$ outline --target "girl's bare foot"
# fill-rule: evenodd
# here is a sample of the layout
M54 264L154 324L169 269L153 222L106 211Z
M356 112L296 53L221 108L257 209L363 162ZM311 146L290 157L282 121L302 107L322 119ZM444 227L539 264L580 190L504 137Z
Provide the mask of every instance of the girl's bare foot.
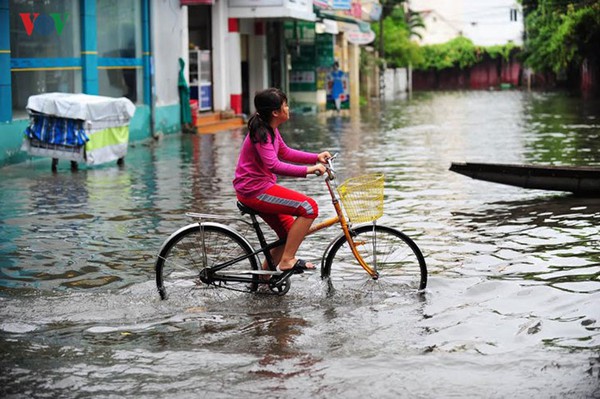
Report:
M288 261L283 261L277 266L277 270L283 272L294 269L297 273L301 273L307 270L312 270L316 269L315 265L311 262L307 262L301 259L292 259Z

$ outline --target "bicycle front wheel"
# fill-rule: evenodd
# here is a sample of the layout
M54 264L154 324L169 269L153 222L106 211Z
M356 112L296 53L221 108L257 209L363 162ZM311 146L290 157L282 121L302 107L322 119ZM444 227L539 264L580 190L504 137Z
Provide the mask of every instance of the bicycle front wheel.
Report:
M425 260L418 246L410 237L396 229L389 227L377 225L363 225L350 229L356 248L366 263L380 274L378 280L383 284L390 285L399 289L403 287L413 289L421 290L425 288L427 283L427 272ZM353 286L357 287L364 283L366 277L372 279L362 268L354 256L345 237L341 236L334 242L325 256L321 274L322 278L328 278L334 287L345 286Z
M251 247L239 234L225 226L210 223L202 224L196 223L180 229L165 241L160 251L155 265L156 283L161 299L169 297L191 295L195 290L207 286L201 279L201 272L208 267L212 267L236 260L233 264L225 268L229 272L238 272L242 273L258 269L258 262ZM226 283L221 283L224 287L242 291L255 291L258 285L258 280L252 283L231 281ZM255 275L250 274L250 279L258 279Z

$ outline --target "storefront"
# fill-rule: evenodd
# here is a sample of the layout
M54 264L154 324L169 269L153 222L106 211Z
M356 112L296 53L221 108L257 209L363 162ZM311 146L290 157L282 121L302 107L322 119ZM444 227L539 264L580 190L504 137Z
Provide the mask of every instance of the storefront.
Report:
M150 31L150 0L125 1L115 0L52 0L38 1L0 0L0 123L0 165L23 161L27 157L20 149L24 130L29 122L26 106L29 97L36 94L57 92L70 93L81 93L111 97L126 97L136 105L136 115L131 135L134 140L151 138L153 109L152 66Z
M352 103L358 106L360 73L359 74L360 46L371 43L376 37L368 22L379 17L376 11L378 3L370 2L364 6L359 1L337 0L332 2L315 2L316 22L289 21L285 22L285 38L291 58L290 83L290 95L295 100L294 109L299 112L316 112L328 109L349 109Z
M322 96L326 70L339 55L345 68L348 64L340 34L315 32L326 22L318 20L313 8L313 0L136 0L46 0L42 1L0 0L0 125L0 166L25 160L27 156L20 150L24 130L28 123L26 104L30 95L55 92L78 93L128 98L137 106L131 125L130 141L136 141L180 131L181 106L178 89L179 57L187 61L186 77L193 90L196 83L198 100L205 100L202 109L217 111L233 110L237 113L252 113L252 94L268 86L281 87L289 93L292 101L303 102L302 93L308 93L308 97ZM197 71L189 70L193 59ZM318 103L323 99L311 99L312 103ZM307 67L314 60L317 66ZM328 7L331 2L320 2ZM309 60L306 51L312 52Z
M313 11L313 0L266 0L258 2L254 0L229 0L228 17L237 21L237 28L229 34L239 35L239 57L240 73L235 72L229 75L232 95L239 89L241 100L241 110L245 113L252 112L252 94L259 90L272 86L281 88L285 91L290 91L290 70L291 64L289 44L285 38L287 23L314 21L316 17ZM234 48L229 54L231 63L235 63L237 55Z
M198 101L198 107L200 111L211 111L213 107L212 51L212 0L182 0L182 5L188 5L187 21L188 25L188 46L189 50L188 59L188 80L190 88L190 98L194 101Z
M10 91L11 102L10 107L3 106L0 112L0 119L4 122L26 117L25 106L30 95L49 92L63 92L95 94L113 97L126 97L136 104L148 104L150 89L144 81L145 71L149 66L142 55L150 49L144 47L144 33L148 35L147 17L143 19L142 15L148 12L148 0L136 1L101 0L83 1L48 0L43 2L26 2L11 0L6 2L8 14L10 59L9 70L0 70L2 76L10 75L10 86L2 88Z

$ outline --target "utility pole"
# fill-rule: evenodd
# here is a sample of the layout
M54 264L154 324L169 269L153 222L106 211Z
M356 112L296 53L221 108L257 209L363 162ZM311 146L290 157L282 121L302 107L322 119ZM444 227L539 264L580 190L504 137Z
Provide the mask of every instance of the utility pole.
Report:
M386 14L385 11L386 3L384 0L382 3L382 13L379 22L379 46L378 57L382 62L379 63L379 94L381 99L385 98L385 74L386 66L384 48L384 39L383 30L384 32L383 23Z

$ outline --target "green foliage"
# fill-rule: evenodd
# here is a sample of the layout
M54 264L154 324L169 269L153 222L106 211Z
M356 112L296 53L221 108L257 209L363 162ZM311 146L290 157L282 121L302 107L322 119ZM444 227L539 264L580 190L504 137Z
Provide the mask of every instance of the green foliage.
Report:
M580 64L584 58L600 58L600 2L588 0L521 0L526 17L526 31L527 35L523 57L525 64L539 71L547 71L562 72L572 65ZM458 37L446 43L420 47L409 39L413 36L419 36L419 28L423 28L423 22L419 15L414 13L405 14L401 5L405 0L382 0L384 20L372 26L380 41L380 52L390 68L412 65L417 69L467 68L478 62L486 55L493 59L501 58L507 60L518 47L511 43L499 46L477 47L468 38Z
M425 46L421 47L422 57L422 62L414 65L416 69L435 69L439 70L454 67L465 68L475 64L478 60L478 56L479 50L474 45L470 39L463 37L458 37L446 43Z
M482 49L488 54L490 58L494 59L501 58L506 61L508 61L511 54L516 50L520 49L520 47L512 43L509 43L504 45L497 45L485 47Z
M421 14L417 12L413 12L409 10L408 15L405 15L405 19L408 29L409 33L409 37L415 36L421 39L422 37L420 30L425 28L425 24Z
M415 69L427 70L428 69L434 69L438 70L457 67L462 69L467 68L481 61L486 56L492 59L496 59L500 58L507 60L514 51L520 48L512 43L487 47L475 46L470 39L463 37L458 37L446 43L423 46L418 50L422 53L422 62L415 64Z
M380 30L383 29L383 55L388 67L394 68L412 65L417 69L442 69L455 67L466 68L471 66L481 60L482 56L486 54L493 59L499 58L508 59L511 53L517 46L511 44L486 47L477 47L468 39L464 37L458 37L446 43L426 46L420 46L411 40L412 35L420 37L419 30L424 27L422 17L417 13L410 12L407 16L401 7L397 7L388 13L388 16L381 22L371 26L381 41Z
M450 41L442 44L422 46L419 50L422 54L422 62L415 65L415 69L423 69L421 70L434 69L441 70L441 69L458 67L462 69L470 67L480 61L486 56L492 59L496 59L500 58L507 60L514 51L520 48L512 43L487 47L475 46L470 39L463 37L458 37Z
M597 57L600 52L600 3L596 2L573 1L569 3L559 2L555 0L539 0L536 8L529 12L526 19L527 35L525 58L525 64L539 71L552 71L556 73L566 70L572 64L579 64L585 57Z
M369 103L366 97L362 95L360 95L359 100L359 106L362 107L363 107L369 104Z
M415 35L414 30L423 24L417 18L407 19L402 8L396 8L383 20L381 24L377 23L371 26L381 41L380 30L383 28L384 58L388 66L393 68L398 67L402 67L421 62L421 57L418 44L410 40L411 35Z
M380 0L380 2L382 9L382 19L386 20L385 19L398 9L399 9L402 4L408 0Z

